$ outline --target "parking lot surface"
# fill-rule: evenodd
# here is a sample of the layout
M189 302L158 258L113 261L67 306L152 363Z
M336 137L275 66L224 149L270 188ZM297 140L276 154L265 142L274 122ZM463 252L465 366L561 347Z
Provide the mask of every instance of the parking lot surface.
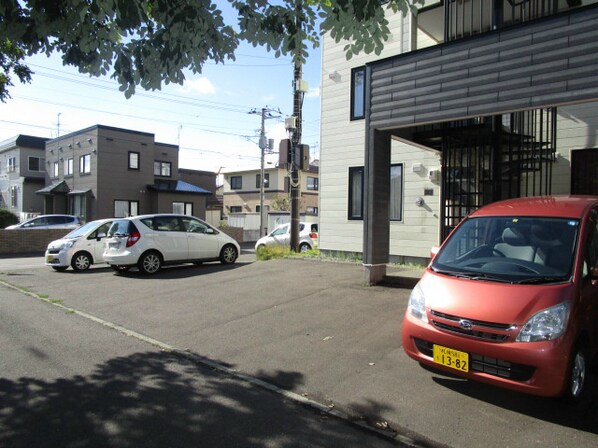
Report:
M43 266L43 259L39 258L39 269L28 263L21 269L9 260L0 260L0 280L59 301L64 305L162 342L178 349L309 398L376 427L392 430L419 443L460 447L598 446L598 391L593 390L595 399L581 408L566 406L557 400L528 396L454 378L424 369L405 355L401 346L400 329L409 294L407 289L364 286L361 265L293 259L255 262L252 254L245 254L232 266L208 263L201 266L169 267L151 277L132 272L121 277L105 267L94 267L85 273L57 273Z

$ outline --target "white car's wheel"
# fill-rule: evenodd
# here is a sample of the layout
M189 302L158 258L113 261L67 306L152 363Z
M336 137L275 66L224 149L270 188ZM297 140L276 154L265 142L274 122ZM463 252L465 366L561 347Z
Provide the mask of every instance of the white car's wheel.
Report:
M91 256L85 252L77 252L72 258L71 263L71 267L76 271L83 271L87 270L91 266L92 262Z
M162 259L159 253L152 251L143 254L140 258L138 262L138 267L141 272L149 275L154 274L159 271L162 265Z
M235 262L238 257L238 252L235 246L231 244L226 244L222 249L220 255L220 260L222 264L231 264L235 263Z

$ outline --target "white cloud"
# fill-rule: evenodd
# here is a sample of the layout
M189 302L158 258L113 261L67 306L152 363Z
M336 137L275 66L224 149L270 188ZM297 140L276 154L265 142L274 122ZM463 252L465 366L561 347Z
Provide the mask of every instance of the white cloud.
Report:
M216 90L214 86L211 81L207 78L203 76L197 79L189 80L185 81L184 85L183 90L187 92L197 92L201 94L215 94Z

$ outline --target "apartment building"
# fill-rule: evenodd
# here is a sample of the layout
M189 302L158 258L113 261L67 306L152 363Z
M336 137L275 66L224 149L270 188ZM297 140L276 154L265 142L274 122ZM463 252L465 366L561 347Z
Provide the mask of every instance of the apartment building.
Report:
M34 193L45 185L45 143L48 139L27 135L19 135L13 138L0 143L0 207L10 210L21 219L43 212L44 203L42 198Z
M45 187L38 190L37 194L43 197L44 213L72 213L86 221L106 217L121 217L149 213L182 213L205 218L207 201L216 191L216 173L179 169L178 146L155 142L154 134L98 125L47 141L45 147Z
M347 61L342 42L336 43L328 35L323 38L320 210L320 247L322 251L362 253L366 283L375 284L384 278L388 261L427 262L431 246L438 245L463 217L486 203L512 197L565 193L598 194L598 74L595 54L598 47L598 1L589 0L443 0L427 0L416 15L387 12L392 35L381 55L358 55Z

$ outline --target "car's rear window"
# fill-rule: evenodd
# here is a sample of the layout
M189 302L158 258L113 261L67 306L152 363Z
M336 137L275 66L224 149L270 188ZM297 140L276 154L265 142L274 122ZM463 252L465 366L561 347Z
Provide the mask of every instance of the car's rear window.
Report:
M119 236L128 236L132 232L136 230L135 225L131 221L127 220L115 220L112 224L108 232L108 237Z

